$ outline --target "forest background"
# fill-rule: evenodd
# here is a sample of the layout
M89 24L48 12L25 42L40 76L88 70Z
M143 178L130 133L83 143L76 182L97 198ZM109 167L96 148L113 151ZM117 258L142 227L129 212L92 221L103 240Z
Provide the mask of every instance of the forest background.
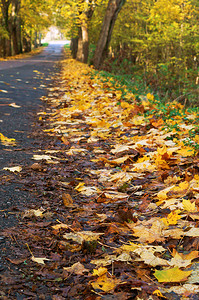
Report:
M199 78L198 71L199 27L199 4L197 0L147 0L143 1L137 0L57 0L0 0L0 57L7 57L21 53L31 51L32 47L40 46L42 36L49 26L54 25L59 27L67 39L71 39L71 48L73 57L84 63L93 64L95 68L101 70L101 75L107 78L111 76L114 80L124 84L132 90L140 93L150 91L163 102L176 99L182 103L195 106L199 101L198 85Z

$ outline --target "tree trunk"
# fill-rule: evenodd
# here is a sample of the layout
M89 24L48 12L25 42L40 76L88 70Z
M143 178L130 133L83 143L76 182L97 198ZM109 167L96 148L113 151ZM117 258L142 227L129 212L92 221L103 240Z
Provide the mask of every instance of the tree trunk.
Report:
M12 37L14 54L18 54L22 52L21 32L21 21L19 15L20 8L21 2L20 0L13 0L12 3L12 19L11 23L12 31Z
M34 37L34 47L37 48L38 46L37 40L38 36L37 30L36 32L35 30Z
M78 49L77 54L77 60L83 62L83 63L87 63L89 50L88 30L88 27L86 23L87 22L83 22L83 23L79 29Z
M82 0L82 4L85 1L87 2L87 9L83 11L82 11L80 6L79 10L79 14L81 22L79 29L78 46L77 56L76 59L84 63L87 63L89 51L89 43L88 24L89 20L91 20L94 10L93 2L92 0Z
M42 34L43 33L39 32L39 47L41 47L42 43L41 42Z
M76 37L77 38L73 38L71 39L70 48L73 59L76 59L77 55L78 45L78 38Z
M125 2L125 0L109 0L108 4L104 18L100 35L95 52L93 61L94 67L98 69L104 60L108 53L108 48L110 43L111 37L115 22L120 11Z
M10 56L12 52L11 49L11 36L9 20L9 7L11 3L11 0L1 0L1 5L3 17L3 22L4 28L5 28L7 32L9 37L7 38L6 36L3 40L3 53L4 57L9 56Z

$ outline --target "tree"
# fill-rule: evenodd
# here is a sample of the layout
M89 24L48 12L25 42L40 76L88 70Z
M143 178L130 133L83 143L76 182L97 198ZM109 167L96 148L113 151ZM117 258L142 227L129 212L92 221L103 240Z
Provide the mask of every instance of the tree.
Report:
M99 68L104 59L107 55L112 33L117 16L125 2L125 0L109 0L108 4L104 18L100 35L95 52L93 62L95 68Z
M22 52L22 48L21 33L21 19L19 14L20 10L21 2L20 0L12 0L12 6L11 23L11 30L13 45L13 50L14 54L18 54Z
M9 23L9 9L11 2L11 0L1 0L1 4L2 18L2 23L4 30L6 34L4 35L2 40L3 50L3 56L6 57L7 55L11 55L11 35Z
M35 40L35 46L37 46L41 31L49 26L53 21L52 14L52 10L53 0L0 0L0 45L1 53L4 57L12 55L18 54L24 51L30 51L32 42Z

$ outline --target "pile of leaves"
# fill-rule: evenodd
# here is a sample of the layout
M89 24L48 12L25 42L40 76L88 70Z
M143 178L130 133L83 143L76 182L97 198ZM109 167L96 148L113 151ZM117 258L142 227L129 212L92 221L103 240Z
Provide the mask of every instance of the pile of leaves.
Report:
M33 156L33 164L19 170L20 181L38 198L38 204L30 205L20 216L20 234L14 229L5 230L4 235L14 235L19 256L8 258L11 263L20 267L15 280L6 287L11 295L21 288L23 294L32 297L39 296L42 300L49 295L49 299L179 299L183 297L191 298L199 293L199 266L198 262L199 234L198 222L199 218L199 173L198 152L199 134L198 127L199 114L195 111L186 111L180 103L170 103L163 106L155 100L152 94L136 96L128 91L123 99L120 87L114 87L110 81L102 81L99 74L94 73L91 67L68 58L62 62L62 72L54 87L49 89L48 97L43 98L45 109L38 113L38 125L34 134L41 148Z

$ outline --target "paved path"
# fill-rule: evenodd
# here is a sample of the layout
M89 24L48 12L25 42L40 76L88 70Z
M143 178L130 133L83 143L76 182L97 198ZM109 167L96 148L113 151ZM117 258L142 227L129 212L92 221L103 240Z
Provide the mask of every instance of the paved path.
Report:
M29 137L33 120L33 116L41 104L40 97L46 94L46 87L51 81L52 72L56 72L57 68L56 62L61 58L63 43L52 43L39 55L24 59L9 61L0 61L0 133L7 137L16 139L17 143L16 147L3 146L0 141L0 229L11 227L16 224L16 218L13 212L24 208L26 202L34 201L33 196L29 192L25 191L20 183L15 183L9 178L16 175L2 169L5 167L30 165L34 162L31 159L35 145L33 145L34 140ZM14 102L19 108L8 106ZM3 243L3 238L0 233L0 244Z

